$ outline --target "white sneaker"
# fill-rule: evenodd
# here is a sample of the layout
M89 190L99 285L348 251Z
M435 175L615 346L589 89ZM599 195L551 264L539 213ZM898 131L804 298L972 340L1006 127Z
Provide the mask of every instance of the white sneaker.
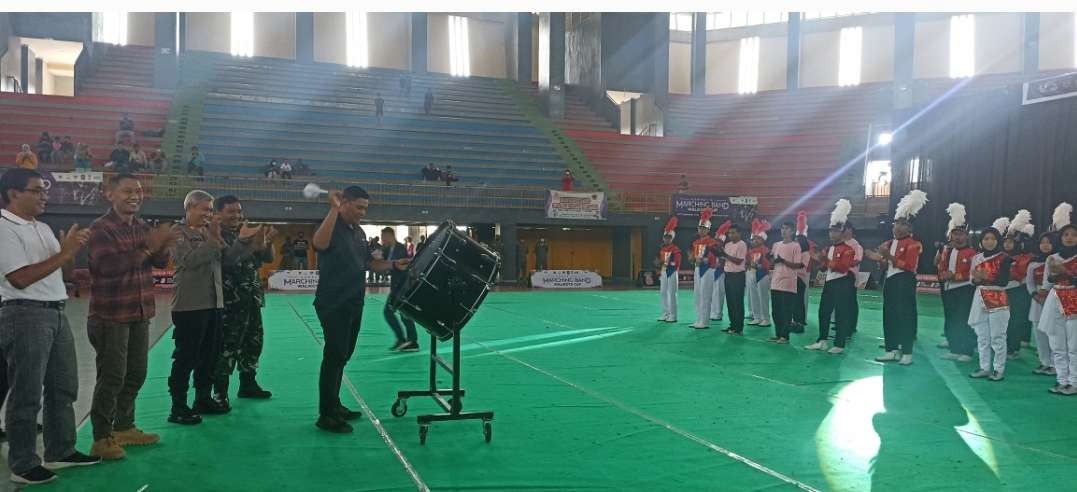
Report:
M956 359L956 361L965 363L970 362L972 361L972 357L967 355L959 355Z
M662 322L667 322L669 321L669 317L667 316L661 316L655 321Z
M881 356L875 358L875 361L880 362L892 362L900 360L901 357L900 352L895 350L895 351L888 352Z
M759 321L752 319L752 320L747 322L746 324L751 325L759 325L760 323Z
M913 361L912 355L906 354L907 355L902 355L899 362L900 365L910 365L914 362Z
M771 326L771 322L768 320L764 320L760 322L757 325L761 327L769 327Z
M696 323L690 326L693 328L696 329L707 329L710 327L707 325L698 323Z
M991 374L991 372L981 369L979 369L970 374L970 378L972 378L976 379L989 377Z
M940 356L940 358L944 360L957 360L960 356L960 355L952 353L946 353Z
M837 355L844 353L844 348L840 347L833 347L828 350L829 355L830 354Z
M805 349L810 350L826 350L829 348L829 344L827 340L820 340L812 344L805 346Z
M667 318L665 321L669 323L676 323L677 321L677 319L675 318Z
M948 340L944 340L937 344L937 347L941 349L945 349L949 348L949 344Z

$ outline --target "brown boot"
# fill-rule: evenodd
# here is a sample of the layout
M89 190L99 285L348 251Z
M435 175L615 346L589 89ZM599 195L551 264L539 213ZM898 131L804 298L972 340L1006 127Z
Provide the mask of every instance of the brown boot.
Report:
M112 435L101 439L95 440L91 447L90 454L97 456L104 460L119 460L125 458L125 452Z
M158 443L161 437L157 434L144 432L140 429L136 428L132 428L124 431L114 431L113 435L116 443L122 446L134 445L135 446L150 445Z

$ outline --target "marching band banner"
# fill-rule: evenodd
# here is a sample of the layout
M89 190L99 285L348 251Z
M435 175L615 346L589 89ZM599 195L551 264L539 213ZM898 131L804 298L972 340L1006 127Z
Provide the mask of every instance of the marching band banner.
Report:
M602 280L601 276L594 272L589 271L571 270L546 270L534 272L531 277L532 287L543 288L568 289L597 288L602 286Z
M270 289L282 291L313 291L317 289L319 278L319 274L317 270L281 270L271 274L268 279Z
M726 219L731 219L735 222L748 223L755 217L758 200L755 196L734 196L676 193L671 196L671 209L674 215L681 217L689 217L698 218L702 210L706 208L712 208L719 223ZM715 219L711 219L713 224Z
M607 220L607 200L604 192L569 192L553 190L548 190L546 202L546 217L556 219L583 220Z
M1065 74L1027 82L1023 85L1022 98L1022 105L1027 105L1071 97L1077 97L1077 72L1073 72Z

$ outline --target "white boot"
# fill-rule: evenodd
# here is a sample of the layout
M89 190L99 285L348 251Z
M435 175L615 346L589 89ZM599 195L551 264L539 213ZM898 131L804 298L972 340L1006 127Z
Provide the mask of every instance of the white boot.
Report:
M901 360L901 355L899 351L895 350L895 351L888 352L881 356L874 358L878 362L892 362Z
M899 362L900 365L910 365L913 363L913 359L911 354L905 354L907 355L902 355Z
M805 350L815 350L824 351L829 348L829 344L827 340L820 340L812 344L805 346Z

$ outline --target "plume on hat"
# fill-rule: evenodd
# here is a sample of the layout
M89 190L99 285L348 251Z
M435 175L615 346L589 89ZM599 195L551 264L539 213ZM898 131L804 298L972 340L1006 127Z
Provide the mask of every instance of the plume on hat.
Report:
M715 233L715 237L725 242L726 234L732 225L732 220L728 219L719 225Z
M836 203L834 209L831 214L830 223L831 227L845 224L851 211L851 204L849 200L845 199L839 199Z
M699 227L703 227L709 229L711 226L710 220L714 213L712 208L708 207L701 211L700 218Z
M1073 210L1073 206L1067 202L1063 202L1056 207L1052 216L1052 228L1057 231L1071 223L1070 216Z
M1031 212L1026 209L1021 209L1010 222L1009 226L1005 234L1010 235L1024 234L1031 236L1034 232L1034 226L1031 222Z
M991 228L992 228L999 232L999 234L1005 234L1010 224L1010 219L1006 217L999 217L992 223Z
M807 212L803 211L799 211L797 215L796 222L796 233L799 235L806 236L808 231Z
M770 230L770 226L769 222L764 219L754 218L752 222L752 235L760 237L766 241L767 237L766 231Z
M675 231L679 221L677 216L672 216L667 222L664 228L664 235L668 235L671 237L675 237Z
M912 190L900 200L896 208L895 219L903 219L908 220L914 218L926 204L928 201L927 194L921 190Z
M948 225L947 234L955 229L966 227L966 220L967 214L965 205L956 202L951 204L947 207L946 211L951 218Z

